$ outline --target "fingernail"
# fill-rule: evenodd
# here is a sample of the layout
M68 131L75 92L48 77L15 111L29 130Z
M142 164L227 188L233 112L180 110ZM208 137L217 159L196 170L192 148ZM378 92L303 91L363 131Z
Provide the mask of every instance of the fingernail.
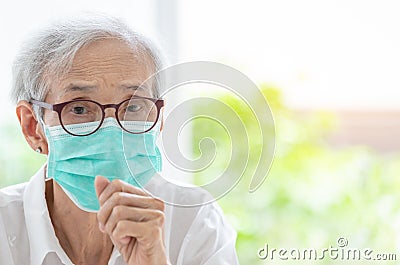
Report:
M120 243L124 245L129 243L131 239L131 237L125 237L121 239L120 242Z
M105 231L105 229L104 225L103 225L99 223L99 230L104 233Z

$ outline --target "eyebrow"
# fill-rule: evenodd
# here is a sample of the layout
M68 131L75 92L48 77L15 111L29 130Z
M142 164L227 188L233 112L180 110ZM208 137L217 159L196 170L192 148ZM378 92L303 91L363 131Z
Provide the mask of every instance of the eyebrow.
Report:
M71 92L82 92L87 93L97 89L99 88L95 85L85 85L69 84L63 91L63 95L64 95ZM139 85L123 84L118 87L120 89L126 90L141 91L147 91L148 89L144 87Z
M95 86L90 86L84 85L84 86L72 84L68 86L63 90L63 94L67 94L66 93L78 91L83 92L84 92L92 91L98 88Z
M152 89L145 86L137 85L124 84L120 86L120 89L132 90L136 92L137 91L142 92L146 92L150 94L144 96L153 97L153 91Z
M134 91L139 90L144 90L144 88L138 85L128 85L124 84L120 86L121 89L136 90Z

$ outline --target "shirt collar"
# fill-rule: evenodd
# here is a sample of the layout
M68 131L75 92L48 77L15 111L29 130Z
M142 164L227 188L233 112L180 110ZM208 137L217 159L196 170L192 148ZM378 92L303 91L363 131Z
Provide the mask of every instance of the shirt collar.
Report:
M30 247L31 265L42 265L45 258L49 253L56 253L64 264L72 264L72 263L59 243L54 230L49 214L45 197L45 173L46 163L39 170L30 180L26 188L23 199L24 211L28 236L30 243ZM117 261L121 260L122 256L118 250L114 247L109 264L116 264Z
M56 236L49 214L45 197L45 169L46 165L44 165L30 180L26 188L23 199L24 211L28 236L30 243L30 247L31 265L42 265L46 255L52 252L56 253L63 263L68 264L72 264L68 257L62 249Z

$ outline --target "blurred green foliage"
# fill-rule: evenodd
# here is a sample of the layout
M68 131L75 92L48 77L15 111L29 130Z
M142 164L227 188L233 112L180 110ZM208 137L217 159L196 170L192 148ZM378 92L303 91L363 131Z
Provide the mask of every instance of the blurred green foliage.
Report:
M0 184L0 188L14 184L25 182L43 165L46 159L45 155L38 154L31 149L23 137L20 126L16 124L17 120L16 118L15 121L7 123L1 124L0 131Z
M276 130L276 152L274 161L267 179L256 192L250 194L248 190L253 170L246 170L239 184L225 196L218 201L230 222L238 232L237 251L241 264L376 264L372 261L333 260L328 257L320 261L298 260L279 260L276 255L273 261L268 258L264 260L258 258L257 251L268 243L269 248L303 249L308 248L322 249L331 247L338 247L337 240L341 237L348 239L348 248L370 248L376 253L396 253L399 245L399 221L400 158L399 154L379 155L363 145L344 148L334 148L326 143L327 135L335 128L336 120L334 114L322 111L301 116L285 107L280 91L270 86L262 85L262 93L267 99L274 115ZM243 132L234 130L228 131L222 129L220 124L197 119L193 123L193 148L195 157L216 151L216 164L197 174L194 181L198 184L205 184L216 174L225 170L231 153L229 139L239 136L246 137ZM242 144L231 146L246 154L246 148L251 151L248 168L254 167L262 145L254 116L245 103L232 94L220 95L214 97L228 105L238 114L247 130L249 145L243 139ZM205 136L214 140L215 146L201 146L201 151L198 144ZM206 113L218 113L224 110L217 105L209 105ZM194 106L195 115L204 115L204 106ZM239 156L233 164L240 163L239 159L247 159ZM391 261L387 263L380 260L379 264L395 264Z

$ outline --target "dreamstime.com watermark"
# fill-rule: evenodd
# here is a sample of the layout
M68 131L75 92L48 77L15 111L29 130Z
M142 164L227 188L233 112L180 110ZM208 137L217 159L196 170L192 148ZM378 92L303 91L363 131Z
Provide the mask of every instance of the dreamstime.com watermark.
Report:
M348 240L341 236L337 241L336 246L330 246L327 248L318 249L312 248L305 248L301 249L297 248L293 248L289 249L285 248L272 248L266 243L263 247L258 249L257 254L259 259L264 260L322 260L326 259L337 260L347 260L349 261L354 260L381 261L397 261L397 254L391 253L379 253L369 248L365 248L361 249L348 247Z

